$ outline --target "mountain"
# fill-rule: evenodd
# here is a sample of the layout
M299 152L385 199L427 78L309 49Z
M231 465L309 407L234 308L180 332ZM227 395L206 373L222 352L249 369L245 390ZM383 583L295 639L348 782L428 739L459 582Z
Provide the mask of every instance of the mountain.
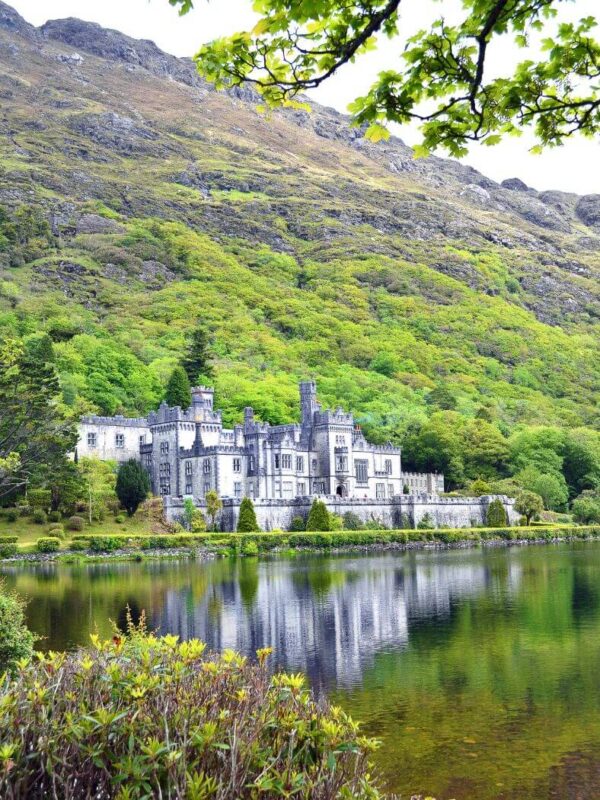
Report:
M0 3L0 323L3 331L31 338L45 331L52 337L66 402L105 413L142 413L159 403L169 372L185 350L187 336L201 321L212 337L217 398L228 422L239 419L246 404L272 422L288 421L296 415L298 378L316 377L323 402L350 407L375 438L401 437L407 425L435 409L432 399L444 392L465 418L483 414L507 432L520 425L597 426L600 379L600 195L579 196L559 191L535 191L516 178L498 184L462 163L434 157L418 161L399 139L372 144L341 113L315 105L311 113L295 110L261 113L252 90L215 91L198 76L191 61L164 54L154 44L72 18L32 27L8 6Z

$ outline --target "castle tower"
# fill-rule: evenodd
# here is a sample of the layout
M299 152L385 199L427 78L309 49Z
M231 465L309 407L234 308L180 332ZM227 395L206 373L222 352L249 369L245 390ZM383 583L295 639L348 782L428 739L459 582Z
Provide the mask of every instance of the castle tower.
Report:
M308 426L312 426L315 412L321 409L321 407L316 398L316 381L304 381L299 383L300 393L301 419L302 427Z

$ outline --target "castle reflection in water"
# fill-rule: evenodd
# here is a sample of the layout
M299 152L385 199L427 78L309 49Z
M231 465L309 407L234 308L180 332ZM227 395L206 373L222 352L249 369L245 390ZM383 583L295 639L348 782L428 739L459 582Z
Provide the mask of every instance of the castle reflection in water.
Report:
M255 559L236 562L217 579L212 575L201 598L193 598L185 587L167 590L160 608L156 607L151 622L162 631L177 633L183 638L198 637L216 651L231 648L251 656L260 647L273 646L276 665L287 670L306 672L314 686L356 686L377 654L406 647L413 627L447 620L456 601L483 593L495 580L500 580L506 592L519 582L520 568L515 563L498 575L479 556L471 559L463 552L455 553L398 555L386 554L376 557L303 558L288 560L259 561Z

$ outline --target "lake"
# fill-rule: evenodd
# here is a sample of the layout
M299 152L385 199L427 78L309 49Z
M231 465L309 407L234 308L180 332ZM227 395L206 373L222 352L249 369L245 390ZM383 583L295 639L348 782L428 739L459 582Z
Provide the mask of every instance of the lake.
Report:
M276 665L291 671L304 671L317 691L325 693L363 722L365 732L383 740L376 761L383 785L407 798L412 793L432 794L439 800L590 800L600 797L600 542L558 545L398 553L298 556L290 558L98 564L79 566L4 566L1 571L7 585L28 598L30 627L44 637L42 648L65 649L89 642L89 632L112 633L110 620L123 625L127 603L135 615L145 608L152 628L200 638L215 649L234 648L248 654L263 646L273 646Z

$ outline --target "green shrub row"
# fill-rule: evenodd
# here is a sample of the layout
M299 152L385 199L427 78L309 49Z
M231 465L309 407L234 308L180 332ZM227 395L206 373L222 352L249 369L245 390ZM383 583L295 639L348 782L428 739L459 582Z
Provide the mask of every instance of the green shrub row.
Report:
M281 548L309 548L322 550L347 546L362 546L392 544L408 544L412 542L452 544L467 541L477 542L503 539L508 541L523 540L550 540L560 537L566 539L581 539L600 536L600 526L554 526L545 527L471 528L467 529L352 531L341 531L324 533L312 532L289 533L280 531L265 533L220 533L137 535L116 534L111 535L78 534L73 537L70 549L83 551L102 552L137 549L148 550L205 546L211 549L228 549L249 555Z
M110 552L123 549L162 549L196 547L202 543L199 536L191 534L137 535L116 534L112 535L77 534L73 536L71 549L80 550L88 549L94 552Z
M0 558L9 558L16 555L18 552L18 545L15 543L0 543Z
M18 536L14 535L8 536L1 535L0 538L0 546L7 544L16 544L18 541Z
M57 552L60 548L60 539L56 537L52 537L42 537L37 540L36 544L36 548L39 553L52 553Z

